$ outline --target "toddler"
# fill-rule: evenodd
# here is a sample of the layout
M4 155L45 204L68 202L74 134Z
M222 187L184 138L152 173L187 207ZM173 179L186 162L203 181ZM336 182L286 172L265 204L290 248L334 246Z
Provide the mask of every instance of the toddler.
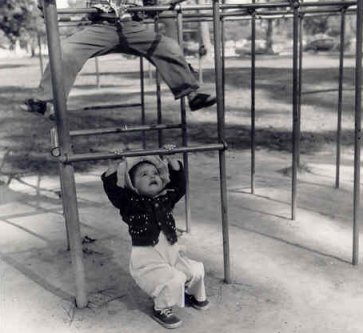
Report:
M199 310L207 309L209 303L206 297L204 281L204 267L202 263L189 259L181 250L177 241L176 225L172 213L174 206L185 195L185 179L182 163L178 160L167 158L163 160L159 156L129 157L124 162L111 167L102 175L102 179L105 191L112 204L119 209L123 220L128 226L132 242L131 256L129 266L131 275L139 286L153 299L154 303L152 317L163 326L167 328L175 328L181 325L181 320L173 313L173 306L183 307L185 303Z

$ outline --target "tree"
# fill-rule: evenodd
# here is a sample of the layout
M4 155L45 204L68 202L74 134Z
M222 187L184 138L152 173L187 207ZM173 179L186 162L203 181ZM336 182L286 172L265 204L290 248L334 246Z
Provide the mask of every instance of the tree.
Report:
M304 20L304 29L308 35L309 34L313 35L315 34L326 33L329 29L329 16L322 16L320 17L306 17Z
M37 9L37 0L0 0L0 30L4 32L5 35L9 40L12 45L18 40L26 41L30 38L36 37L39 33L44 34L44 25Z

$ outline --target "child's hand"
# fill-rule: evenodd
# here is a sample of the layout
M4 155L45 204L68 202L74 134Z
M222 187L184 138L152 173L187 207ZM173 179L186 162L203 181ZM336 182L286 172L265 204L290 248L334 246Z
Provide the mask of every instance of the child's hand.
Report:
M178 171L180 170L180 166L179 161L172 158L168 156L163 156L163 160L165 160L170 166L172 170ZM163 148L169 151L170 151L177 147L176 146L172 144L167 144L163 145Z
M164 146L163 144L163 149L170 151L176 148L176 145L172 144L165 144Z

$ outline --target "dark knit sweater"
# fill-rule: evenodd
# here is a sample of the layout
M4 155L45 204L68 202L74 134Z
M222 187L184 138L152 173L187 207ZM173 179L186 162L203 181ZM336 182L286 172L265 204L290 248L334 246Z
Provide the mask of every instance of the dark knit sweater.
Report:
M170 180L165 189L165 193L153 198L140 195L130 189L117 186L117 176L116 172L106 177L104 173L101 177L106 194L113 205L120 210L120 214L124 222L128 224L129 230L133 246L155 246L158 242L160 231L163 231L169 243L174 244L177 240L175 221L172 212L175 205L185 194L185 182L184 171L180 162L181 167L179 171L172 170L169 166Z

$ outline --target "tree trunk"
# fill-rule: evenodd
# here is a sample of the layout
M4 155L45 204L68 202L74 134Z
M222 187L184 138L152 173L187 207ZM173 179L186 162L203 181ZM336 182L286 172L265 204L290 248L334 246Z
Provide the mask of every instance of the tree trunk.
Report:
M266 52L270 54L274 53L273 52L273 42L272 38L273 34L273 21L270 19L267 20L266 37Z

